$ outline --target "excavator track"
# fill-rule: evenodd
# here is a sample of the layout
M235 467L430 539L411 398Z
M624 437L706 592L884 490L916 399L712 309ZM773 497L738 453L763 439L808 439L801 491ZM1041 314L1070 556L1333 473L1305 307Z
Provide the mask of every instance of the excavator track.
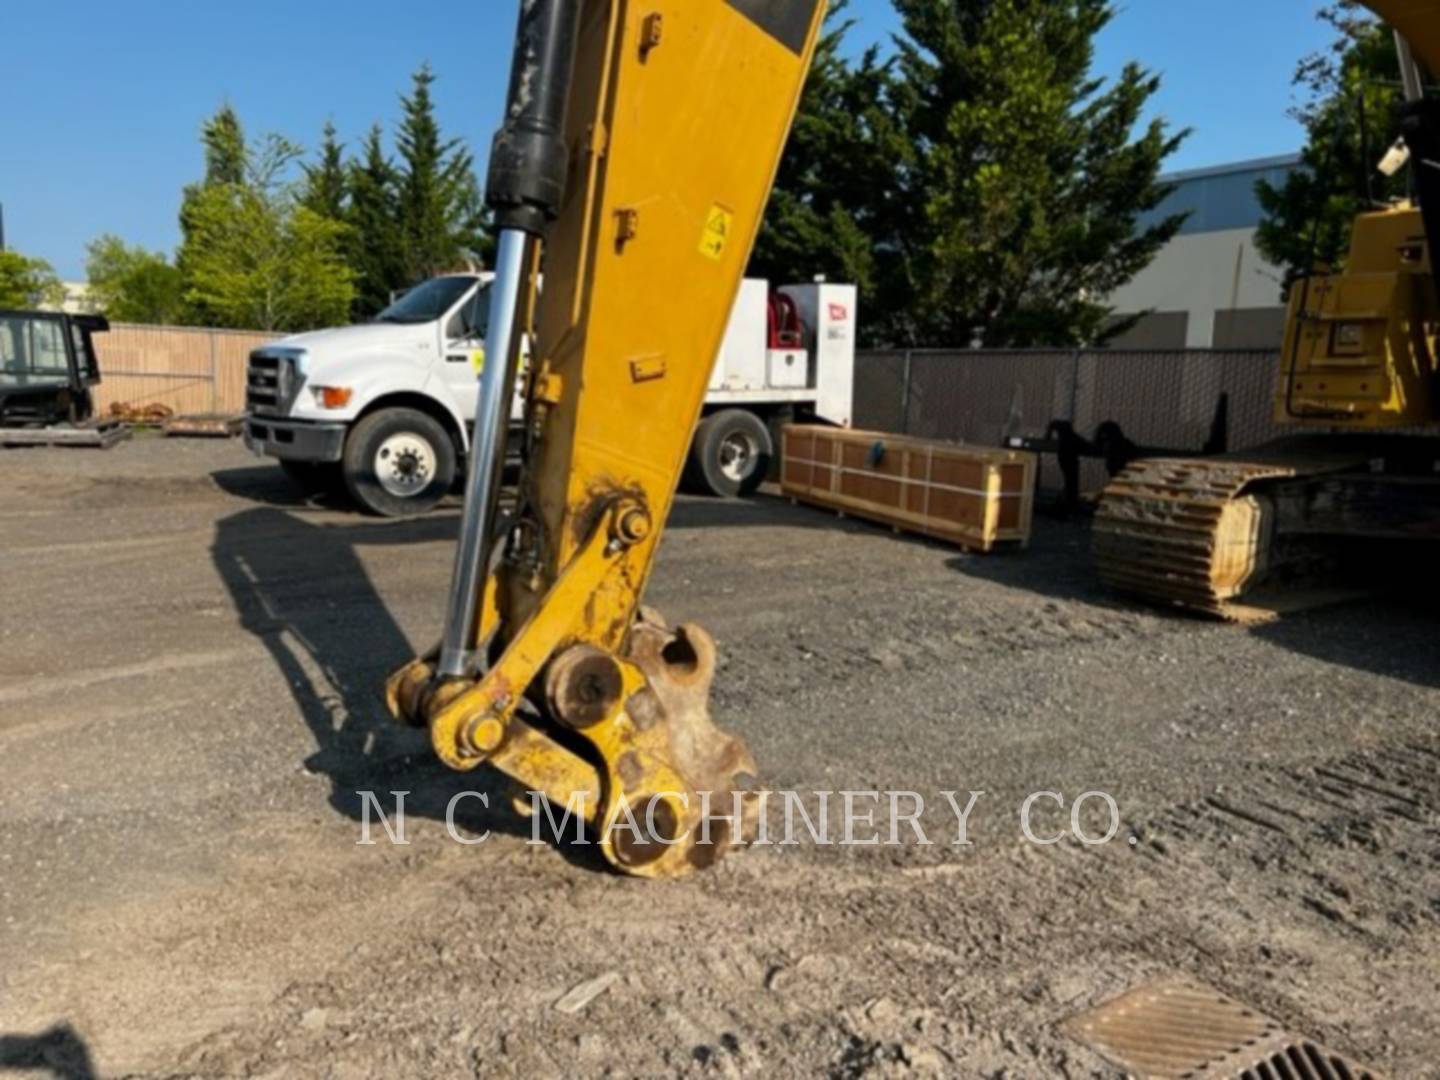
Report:
M1269 568L1273 531L1268 501L1256 486L1297 477L1302 470L1294 464L1212 459L1159 458L1135 462L1106 486L1094 523L1094 552L1101 578L1110 588L1165 606L1180 607L1235 622L1257 622L1272 617L1272 612L1239 601Z

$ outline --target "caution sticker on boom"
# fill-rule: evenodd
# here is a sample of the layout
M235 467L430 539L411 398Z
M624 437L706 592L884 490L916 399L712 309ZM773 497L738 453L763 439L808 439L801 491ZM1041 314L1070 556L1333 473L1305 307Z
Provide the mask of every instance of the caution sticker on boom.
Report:
M700 244L700 250L702 254L717 261L721 259L728 244L733 225L733 214L717 203L708 213Z

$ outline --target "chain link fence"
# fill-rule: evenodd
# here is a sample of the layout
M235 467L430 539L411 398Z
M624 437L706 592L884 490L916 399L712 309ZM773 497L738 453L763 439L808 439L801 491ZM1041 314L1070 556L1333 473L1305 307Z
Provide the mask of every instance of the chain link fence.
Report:
M1069 421L1080 435L1091 438L1102 421L1116 421L1134 442L1149 447L1198 450L1206 443L1220 395L1229 395L1229 448L1242 451L1282 433L1270 415L1280 356L1274 351L968 350L891 350L862 352L856 359L855 425L860 428L996 447L1007 434L1043 436L1052 420ZM1059 471L1051 460L1042 467L1041 487L1052 490L1060 488ZM1087 490L1099 488L1106 477L1098 463L1087 463L1084 479Z

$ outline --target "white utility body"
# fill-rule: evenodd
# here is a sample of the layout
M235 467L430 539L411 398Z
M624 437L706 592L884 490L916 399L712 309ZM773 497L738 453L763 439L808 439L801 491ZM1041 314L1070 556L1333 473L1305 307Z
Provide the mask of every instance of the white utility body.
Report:
M476 406L476 371L483 352L490 274L460 274L431 279L406 293L370 323L295 335L255 350L249 361L245 437L253 452L278 459L295 480L317 489L344 484L364 508L392 517L428 511L449 491L466 455ZM764 280L747 279L742 285L714 371L687 472L688 484L721 495L747 494L764 481L777 445L776 425L796 419L851 425L858 292L854 286L822 283L787 286L773 293Z

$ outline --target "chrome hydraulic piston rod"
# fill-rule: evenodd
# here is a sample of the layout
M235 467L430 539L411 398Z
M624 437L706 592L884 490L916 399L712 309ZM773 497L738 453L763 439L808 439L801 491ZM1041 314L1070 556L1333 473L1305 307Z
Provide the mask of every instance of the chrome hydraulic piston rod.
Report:
M505 119L493 142L487 180L487 200L500 230L486 345L486 359L479 382L475 429L468 466L466 497L437 674L442 680L473 676L482 595L494 548L496 514L514 386L514 357L524 328L518 325L520 307L530 287L529 241L542 241L563 201L568 160L565 138L566 113L579 30L580 0L526 0L521 4Z

